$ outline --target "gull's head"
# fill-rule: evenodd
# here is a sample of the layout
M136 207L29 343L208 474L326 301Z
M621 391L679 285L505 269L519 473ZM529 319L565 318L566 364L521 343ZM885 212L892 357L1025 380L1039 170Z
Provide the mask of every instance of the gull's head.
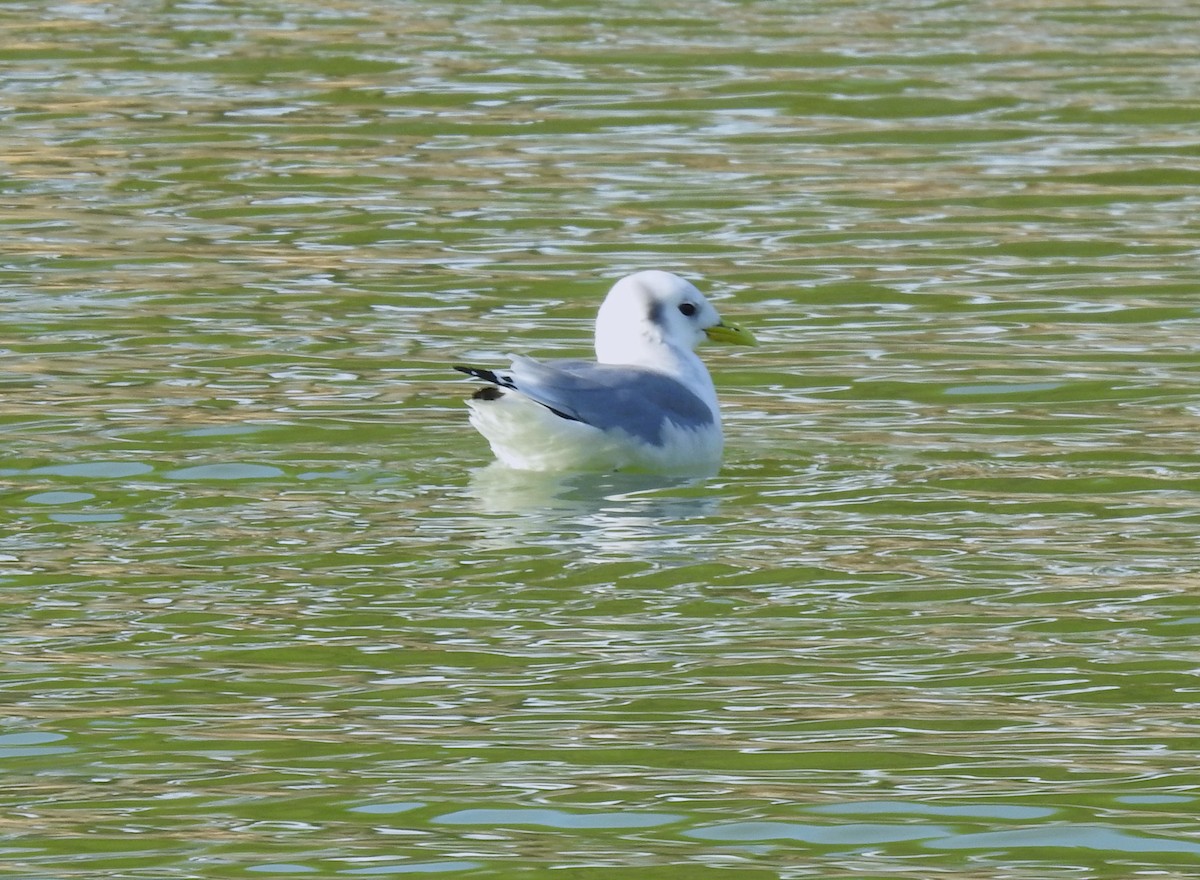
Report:
M612 287L602 305L597 318L595 343L597 358L601 363L633 363L651 365L665 355L664 349L692 351L706 338L734 344L756 345L754 336L736 325L722 321L716 310L693 284L678 276L664 271L650 270L626 276Z

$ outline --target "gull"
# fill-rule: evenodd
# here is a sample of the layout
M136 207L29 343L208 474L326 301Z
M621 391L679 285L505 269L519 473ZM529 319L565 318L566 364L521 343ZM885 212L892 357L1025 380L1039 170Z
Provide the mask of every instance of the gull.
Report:
M716 473L724 446L720 414L714 383L694 349L706 338L733 344L756 345L754 337L736 324L725 322L695 286L677 275L652 269L624 277L613 286L600 307L595 326L595 360L541 360L513 354L509 370L457 365L455 369L488 383L467 400L470 422L487 440L497 459L511 469L531 471L628 471L667 474Z

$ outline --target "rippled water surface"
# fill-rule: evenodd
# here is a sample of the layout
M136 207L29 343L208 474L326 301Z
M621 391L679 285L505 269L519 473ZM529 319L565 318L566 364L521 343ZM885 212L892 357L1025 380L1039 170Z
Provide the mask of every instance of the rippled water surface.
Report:
M5 877L216 878L283 875L667 878L1109 878L1194 876L1200 862L1200 504L1200 265L1200 7L1186 1L825 2L138 2L77 2L0 7L1 204L0 444L3 729L0 736ZM533 479L497 470L461 405L471 386L447 366L520 352L585 355L595 307L615 277L651 266L684 273L762 340L757 350L706 349L726 409L727 463L718 478L695 483L614 476Z

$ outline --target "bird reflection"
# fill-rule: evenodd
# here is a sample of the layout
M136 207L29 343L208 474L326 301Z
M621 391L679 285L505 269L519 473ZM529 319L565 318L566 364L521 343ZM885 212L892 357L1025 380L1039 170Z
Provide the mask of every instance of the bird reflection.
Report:
M493 547L532 543L589 548L597 558L630 557L660 557L683 552L693 561L703 554L704 538L714 527L721 500L702 479L659 475L615 473L534 474L495 463L475 471L467 488L469 496L478 507L477 512L487 516L477 540L482 545Z

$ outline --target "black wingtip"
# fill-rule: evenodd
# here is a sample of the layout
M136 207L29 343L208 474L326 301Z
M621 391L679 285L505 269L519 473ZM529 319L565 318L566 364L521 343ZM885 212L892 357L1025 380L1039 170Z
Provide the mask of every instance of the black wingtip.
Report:
M502 376L490 369L458 365L452 365L455 370L492 384L475 392L472 399L487 401L497 400L504 396L504 389L516 389L515 383L510 376ZM583 421L576 416L538 401L545 408L558 417L571 421Z
M472 367L460 365L453 365L453 369L484 381L499 385L504 384L497 376L494 371L483 368Z

